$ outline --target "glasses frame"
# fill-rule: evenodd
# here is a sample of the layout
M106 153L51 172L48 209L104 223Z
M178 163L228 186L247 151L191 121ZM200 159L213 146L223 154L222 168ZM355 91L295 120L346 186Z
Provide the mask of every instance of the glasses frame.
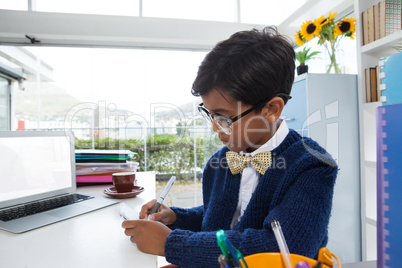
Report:
M218 127L224 132L228 135L230 135L232 131L231 127L233 123L250 113L255 110L261 107L275 97L281 97L282 99L286 99L288 100L292 98L291 96L285 93L277 93L277 94L258 103L254 106L240 114L234 117L233 119L229 117L223 115L212 113L204 106L203 102L198 105L198 110L201 114L205 113L209 118L211 123L215 122ZM214 118L217 116L225 118L229 126L230 132L226 131L226 129L221 126Z

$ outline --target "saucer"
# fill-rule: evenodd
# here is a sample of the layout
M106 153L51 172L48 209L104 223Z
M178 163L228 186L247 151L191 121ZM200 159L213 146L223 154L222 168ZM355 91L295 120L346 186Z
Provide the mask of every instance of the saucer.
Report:
M132 192L118 193L115 187L111 187L104 190L104 194L105 194L111 197L120 199L134 197L143 192L144 191L144 187L138 186L133 186Z

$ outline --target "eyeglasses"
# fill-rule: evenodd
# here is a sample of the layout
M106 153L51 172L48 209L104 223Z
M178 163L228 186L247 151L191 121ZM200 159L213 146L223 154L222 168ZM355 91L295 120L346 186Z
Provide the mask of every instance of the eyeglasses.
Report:
M292 99L290 98L292 97L287 94L283 93L278 93L273 96L258 103L253 107L233 118L230 118L226 116L218 114L212 113L205 107L203 103L198 104L198 111L200 112L207 123L207 124L212 125L213 121L225 134L229 135L233 132L231 127L234 122L245 116L255 110L261 107L271 100L272 98L276 97L280 97L284 99Z

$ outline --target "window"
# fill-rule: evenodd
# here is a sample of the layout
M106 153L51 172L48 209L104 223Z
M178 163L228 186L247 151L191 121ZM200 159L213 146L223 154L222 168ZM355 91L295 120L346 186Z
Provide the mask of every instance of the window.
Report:
M166 157L173 159L176 154L168 155L159 142L180 141L179 147L186 147L183 156L187 165L181 169L189 176L198 175L209 156L222 145L198 117L195 107L200 101L191 95L190 89L198 67L207 52L191 51L178 51L147 49L130 49L61 47L64 40L57 33L44 30L43 36L49 36L51 42L38 47L32 46L27 47L16 53L25 53L25 59L30 59L31 66L18 66L30 73L24 84L25 91L15 90L15 106L11 113L11 128L15 129L19 126L26 129L58 129L67 127L73 129L82 146L111 146L117 145L115 139L132 140L139 155L143 160L141 170L152 170L159 169L159 175L177 172L172 167L175 163L167 163ZM278 24L306 1L284 0L286 1L230 0L215 1L155 0L78 1L26 0L0 0L0 9L27 10L28 3L37 3L32 7L33 11L172 18L270 24ZM118 40L112 43L97 42L98 37L104 40L115 40L114 32L100 30L98 36L90 36L85 44L89 46L120 46L127 47L125 41L126 36L117 36ZM351 73L356 73L355 56L345 51L351 49L355 52L356 46L352 43L343 47L345 53L340 52L340 57L348 55L341 60L340 64L349 67ZM325 53L321 53L322 60L309 61L310 72L325 72ZM229 25L225 23L205 23L211 30L206 32L213 35L215 26ZM82 44L79 39L67 43L73 46ZM169 32L161 30L161 36L170 38ZM177 46L176 49L190 49L184 41L183 46ZM108 23L111 17L97 16ZM63 29L63 25L55 25L55 29ZM0 103L4 103L5 97L0 96ZM9 25L12 32L19 29ZM15 32L6 37L14 39ZM45 47L54 43L59 47ZM173 148L172 142L164 147ZM20 44L26 44L27 39L23 39ZM25 21L22 15L18 20ZM317 50L324 48L317 45ZM349 66L348 60L354 61Z
M54 130L72 129L76 137L76 148L117 149L129 149L136 153L135 160L140 162L140 171L156 171L158 182L157 189L163 190L163 184L172 174L179 175L178 185L183 186L172 190L172 197L177 189L187 189L188 196L166 200L168 205L193 206L202 204L200 183L202 171L207 160L222 145L202 119L196 108L200 100L192 95L190 91L199 65L207 52L155 50L94 48L38 47L25 47L17 52L24 53L26 57L33 57L32 63L40 62L41 66L40 70L30 74L24 84L24 90L15 90L15 125L24 126L25 130L45 129ZM0 45L0 50L8 51Z
M230 0L222 0L218 1L210 0L194 0L190 1L186 0L143 0L143 16L148 17L159 17L168 18L187 19L234 22L237 21L237 10L236 1Z
M17 10L28 10L28 1L26 0L0 0L0 9Z
M339 46L336 53L337 61L339 63L342 73L351 74L357 74L356 51L356 41L349 38L344 38L339 42ZM302 46L297 48L296 51L301 51L305 47L311 47L311 51L321 51L315 58L308 61L307 64L309 66L308 73L325 73L328 65L330 61L328 54L323 45L317 45L317 37ZM298 62L295 63L298 64Z
M87 14L110 15L135 16L139 16L139 0L116 0L112 1L108 0L61 0L56 1L52 0L36 0L36 11L51 12L72 13Z
M269 1L258 0L241 0L240 6L241 10L241 23L256 23L268 25L278 25L305 3L307 1L295 0Z
M8 80L5 79L0 76L0 131L9 130L10 128L10 100L9 95L10 97L9 90L9 84Z
M149 17L200 20L225 22L254 23L265 25L278 25L305 3L307 1L293 0L274 1L256 0L221 0L217 1L211 0L119 0L112 1L106 0L87 0L83 1L77 0L32 0L33 5L31 6L32 11L84 14L110 15L131 16L140 16ZM28 4L29 0L0 0L0 9L23 10L28 10Z

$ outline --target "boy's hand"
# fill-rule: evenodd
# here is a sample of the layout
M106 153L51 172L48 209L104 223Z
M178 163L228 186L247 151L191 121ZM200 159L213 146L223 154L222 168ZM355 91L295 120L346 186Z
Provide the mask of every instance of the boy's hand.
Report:
M146 220L132 220L134 221L127 220L122 223L122 227L126 229L125 234L130 237L131 242L136 243L139 250L143 251L142 252L161 256L165 256L164 248L167 237L171 231L168 227L159 222Z
M151 215L150 214L149 220L154 221L158 221L166 225L170 225L175 224L177 217L176 218L176 213L168 207L162 204L161 205L157 212ZM143 205L140 212L139 218L142 219L147 219L150 211L151 211L156 202L156 199L153 200Z

